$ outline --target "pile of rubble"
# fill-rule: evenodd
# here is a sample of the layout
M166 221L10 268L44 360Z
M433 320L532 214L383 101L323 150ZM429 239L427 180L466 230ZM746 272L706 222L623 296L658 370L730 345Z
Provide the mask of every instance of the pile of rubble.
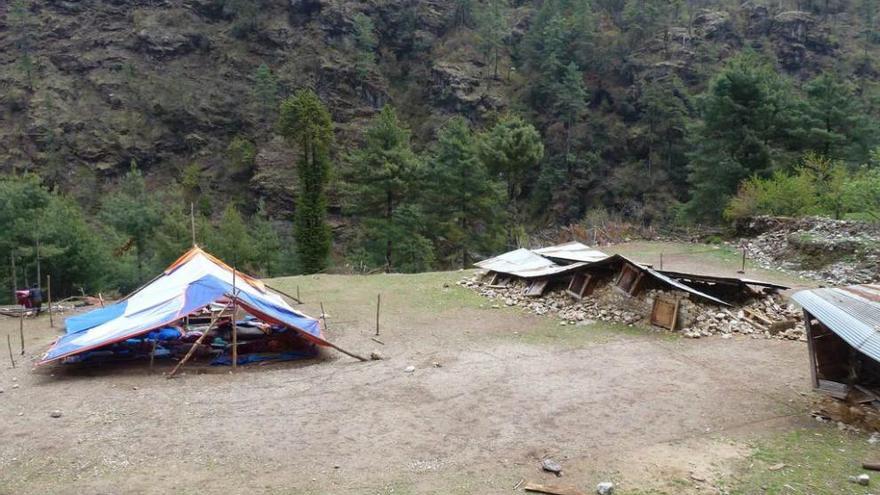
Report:
M839 220L817 217L799 218L769 217L763 216L742 221L736 226L739 233L746 236L735 245L745 249L749 258L765 268L785 271L796 275L837 285L863 284L880 281L880 227L866 222Z
M520 280L513 280L504 287L488 285L479 273L472 277L460 280L458 284L494 301L493 307L520 307L533 314L555 316L561 320L560 325L587 324L598 321L634 325L638 324L649 325L651 312L656 298L679 301L679 330L685 337L696 338L719 335L726 339L735 334L742 334L758 338L772 338L805 341L805 330L801 311L782 300L780 295L768 295L754 299L746 305L736 308L724 308L699 301L682 291L670 291L650 290L636 296L629 296L608 283L596 288L591 295L579 301L574 299L561 288L549 289L540 297L525 296L526 284Z

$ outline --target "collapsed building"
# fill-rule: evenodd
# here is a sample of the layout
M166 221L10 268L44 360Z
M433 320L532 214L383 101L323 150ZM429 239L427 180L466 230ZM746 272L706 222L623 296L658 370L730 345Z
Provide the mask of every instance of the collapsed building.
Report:
M578 242L571 242L534 250L520 248L475 264L486 272L462 283L488 297L502 301L508 306L522 306L537 314L556 313L564 322L571 323L594 320L614 321L629 324L641 322L683 333L690 338L720 333L727 335L735 333L803 340L804 332L800 312L783 300L779 292L789 288L778 284L743 278L659 270L621 255L609 255Z

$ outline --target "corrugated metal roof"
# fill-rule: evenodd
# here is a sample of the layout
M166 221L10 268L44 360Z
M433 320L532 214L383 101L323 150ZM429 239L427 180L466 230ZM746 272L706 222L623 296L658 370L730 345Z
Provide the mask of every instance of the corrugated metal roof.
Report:
M789 287L769 282L743 278L722 276L700 274L662 270L660 272L668 276L673 278L712 283L744 284L783 290L788 289Z
M858 350L875 360L880 362L880 285L858 285L838 288L824 288L800 291L791 298L832 331Z
M523 278L536 278L562 274L570 272L586 266L586 263L578 263L562 266L527 249L521 248L474 264L481 268L499 273L512 275Z
M549 258L568 261L590 263L602 260L608 257L609 255L576 241L566 243L533 250L533 252L542 256Z

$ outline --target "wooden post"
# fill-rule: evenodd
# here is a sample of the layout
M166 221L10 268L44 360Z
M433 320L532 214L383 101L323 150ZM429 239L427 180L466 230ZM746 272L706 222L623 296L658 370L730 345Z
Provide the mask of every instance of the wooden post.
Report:
M173 377L179 370L179 369L185 365L194 353L195 349L201 344L208 334L213 328L225 310L229 307L230 303L227 303L217 314L213 316L209 326L189 350L182 360L174 367L167 377L169 379Z
M194 204L195 203L191 202L191 209L190 213L191 221L191 225L192 243L193 247L197 246L196 241L196 233L194 215Z
M17 279L17 272L15 262L15 258L14 253L10 252L11 269L12 273L13 297L13 302L17 302L15 294L18 288Z
M742 257L741 270L738 271L738 273L743 274L745 273L746 256L746 250L743 246L742 251Z
M232 368L234 372L237 368L237 359L238 355L237 346L237 325L236 321L237 309L236 276L236 269L234 266L233 269L232 308Z
M12 367L14 368L16 367L12 351L11 344L11 338L10 334L7 334L7 343L9 354L10 359L12 364Z
M154 369L154 364L155 352L157 347L158 339L157 339L153 341L152 347L150 355L150 362L149 369L151 374L153 373Z
M25 346L23 326L25 310L24 306L20 314L20 319L19 317L20 323L19 325L20 329L20 339L21 349L20 354L25 356Z
M264 283L265 287L266 287L279 294L288 298L296 301L297 303L302 304L302 300L297 296L298 297L295 297L277 288Z
M324 330L327 330L328 328L326 321L325 310L324 312L323 302L320 302L321 315L322 323L323 321Z
M659 270L663 270L663 254L661 251L660 256Z
M816 356L815 344L812 323L813 316L804 308L803 315L804 319L810 364L811 380L812 388L817 389L819 385L818 378L818 366Z
M300 292L300 288L298 284L296 287L296 298L301 304Z
M381 298L381 294L377 294L377 299L376 322L376 334L377 338L380 334L380 316Z
M54 328L53 312L52 307L51 284L51 275L47 275L47 290L48 312L50 324L50 328Z
M38 233L36 233L35 236L36 237L35 242L36 267L36 280L35 282L39 288L41 281L41 276L40 253L40 242Z

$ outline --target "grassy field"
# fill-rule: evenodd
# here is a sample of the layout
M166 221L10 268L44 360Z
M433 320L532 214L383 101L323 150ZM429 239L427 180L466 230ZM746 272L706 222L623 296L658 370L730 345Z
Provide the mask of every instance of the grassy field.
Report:
M520 480L573 485L590 494L598 481L612 480L623 495L694 494L865 494L871 491L848 482L865 459L880 459L865 433L849 433L808 418L811 405L805 346L800 342L710 338L693 340L639 326L601 324L561 326L556 319L497 304L455 283L473 272L463 271L402 275L285 277L269 283L304 299L300 309L311 315L327 314L327 339L365 356L375 349L387 359L362 363L330 350L325 360L244 368L234 375L223 369L193 367L177 380L163 380L159 374L172 364L162 362L154 375L142 367L70 373L62 369L32 373L27 366L59 331L48 327L46 317L26 321L28 355L16 369L0 368L0 494L161 493L231 494L509 494ZM644 261L652 253L691 250L689 267L735 271L736 258L688 245L637 244L612 247ZM566 474L560 479L540 471L540 460L549 456L562 463ZM17 321L0 318L0 332L17 336ZM375 336L377 295L381 295L380 332ZM54 409L65 412L61 419L48 418Z

